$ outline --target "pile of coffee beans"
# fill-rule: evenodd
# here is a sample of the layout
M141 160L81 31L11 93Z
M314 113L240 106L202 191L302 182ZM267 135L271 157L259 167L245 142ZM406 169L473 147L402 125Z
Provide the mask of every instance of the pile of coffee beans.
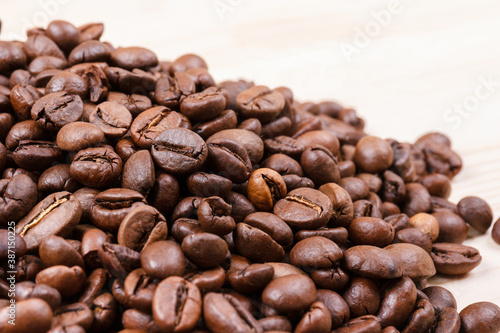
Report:
M481 263L479 250L461 244L467 237L469 226L484 234L492 224L493 214L488 204L478 197L466 197L456 204L448 201L453 177L462 169L462 162L445 135L437 133L426 134L412 144L366 135L363 121L354 110L334 102L298 103L288 87L270 88L242 80L216 83L203 59L190 53L171 61L159 61L152 51L139 47L116 47L100 40L103 24L90 24L78 27L64 21L53 21L45 28L30 29L26 41L0 41L0 213L0 331L37 333L124 332L255 332L379 332L494 333L500 330L500 307L488 302L475 303L458 312L455 297L445 288L427 285L427 279L438 273L451 276L465 275ZM500 225L492 234L500 241Z

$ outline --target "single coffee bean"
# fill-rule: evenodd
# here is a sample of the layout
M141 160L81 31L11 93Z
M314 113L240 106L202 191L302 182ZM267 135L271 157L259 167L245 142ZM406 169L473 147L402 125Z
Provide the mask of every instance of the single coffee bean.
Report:
M64 191L51 194L37 204L16 226L16 233L23 237L26 243L28 250L36 250L44 238L53 235L64 237L70 233L80 220L81 214L81 207L77 199L69 192Z
M444 308L440 313L436 315L436 321L434 325L433 332L436 333L460 333L461 322L459 314L456 309L452 308Z
M180 105L180 111L191 120L196 122L199 121L205 121L219 116L226 107L226 99L222 93L216 91L212 92L203 92L192 94L183 99Z
M142 266L146 273L155 278L164 279L170 276L182 276L185 271L185 258L180 246L174 242L168 241L157 241L148 246L141 254L141 260Z
M399 279L389 284L384 292L379 310L377 316L379 318L381 326L385 327L387 326L402 327L411 314L416 302L417 297L417 293L415 285L410 278L404 276Z
M24 300L16 302L16 325L9 324L7 320L2 320L0 323L0 331L8 333L18 333L25 332L42 333L46 332L50 329L53 318L53 313L49 305L44 300L37 298L30 299ZM6 306L0 309L0 315L4 318L9 318L9 307Z
M152 107L152 103L150 99L146 96L141 95L137 94L128 95L123 93L117 92L109 92L107 96L107 101L112 101L121 104L127 108L135 119L139 114Z
M24 255L19 258L16 264L15 269L17 272L16 277L16 281L34 281L38 273L46 267L38 256L30 255Z
M440 286L431 286L425 288L422 290L427 296L434 307L436 313L438 314L442 312L446 308L450 308L457 309L457 303L455 298L452 293L448 290Z
M84 221L88 221L88 220L90 216L90 209L94 199L96 195L100 192L99 190L85 187L83 187L73 193L75 197L80 203L82 210L81 222Z
M300 241L289 251L290 263L298 267L301 267L305 269L312 269L310 268L319 269L330 268L337 264L337 263L343 256L340 247L332 241L324 237L314 236L315 237L310 237Z
M264 153L264 144L262 140L259 136L252 132L246 130L238 129L227 129L219 132L213 135L207 140L207 145L215 140L227 140L232 141L243 146L243 147L247 152L249 158L252 165L257 164L261 161Z
M410 218L409 222L410 226L418 229L427 234L433 243L438 237L440 232L439 228L439 224L436 218L432 215L425 213L418 213Z
M101 292L105 285L107 278L107 273L103 268L99 268L92 271L88 277L83 287L82 286L82 291L79 297L78 302L84 303L90 307Z
M64 156L63 151L58 147L56 143L48 141L22 140L14 151L12 157L15 163L20 167L24 169L40 171L44 170L56 162L61 162Z
M423 213L428 212L431 208L431 198L426 188L422 185L418 183L407 183L406 186L406 196L404 204L402 208L402 212L406 214L410 217L419 213Z
M318 186L328 183L338 183L340 180L340 173L337 164L337 160L329 150L322 146L318 145L310 146L305 149L301 156L301 164L304 169L306 175Z
M330 333L332 325L328 308L321 301L317 301L312 304L308 310L303 316L301 320L297 325L295 332L319 332Z
M5 145L8 150L14 150L18 147L20 140L43 140L47 138L47 132L42 129L41 127L37 126L35 120L26 120L17 123L11 127L5 138Z
M40 244L39 249L39 254L46 267L49 267L58 265L62 265L70 267L75 266L79 266L84 268L84 262L82 257L64 238L57 236L51 235L50 237L44 238Z
M297 144L304 147L312 146L316 145L320 145L328 149L334 156L339 157L339 148L340 146L338 138L332 133L325 131L317 130L313 130L305 133L297 137Z
M500 308L496 304L489 302L479 302L469 305L460 312L461 326L461 330L465 333L474 332L492 333L500 331Z
M0 206L0 225L4 226L11 221L18 221L28 212L33 208L37 200L37 187L35 182L28 176L24 174L18 174L9 179L4 179L0 180L0 191L1 195Z
M348 227L353 219L353 204L350 196L348 192L340 186L334 183L329 183L323 185L319 187L319 191L323 193L328 196L332 203L333 207L333 213L331 219L330 217L329 225L335 226Z
M379 138L371 136L363 137L357 144L354 156L354 161L358 169L370 173L379 173L388 169L392 164L394 157L393 151L390 145L385 141Z
M451 192L451 183L450 179L446 176L442 174L438 173L432 173L421 178L419 182L426 187L429 192L430 196L436 196L441 197L446 199L450 196Z
M117 232L121 223L128 213L138 206L145 205L146 201L140 193L127 189L116 188L112 189L109 189L98 194L94 199L94 201L91 207L90 215L92 223L103 230L111 232Z
M338 328L348 320L350 316L350 311L349 307L342 296L333 291L325 289L317 289L317 300L322 302L326 306L330 313L331 319L331 328L334 329Z
M375 314L379 308L381 299L379 288L376 281L362 277L353 277L344 292L343 297L349 307L351 317L359 317L364 315Z
M425 233L420 230L416 228L407 228L399 231L395 234L394 243L407 243L415 245L420 247L429 254L432 249L432 243L429 237Z
M377 176L369 173L360 173L356 175L356 177L364 181L368 187L370 192L378 193L381 188L382 188L383 184L383 180Z
M82 243L81 252L86 265L92 268L102 267L102 263L100 257L99 259L98 251L102 246L105 243L110 241L110 236L101 230L96 228L94 228L86 231L83 236Z
M459 275L467 273L479 265L482 259L482 258L477 249L464 245L452 243L434 243L432 249L431 256L437 271L442 274L449 275Z
M182 250L186 257L198 267L203 269L214 268L222 264L226 258L228 251L227 243L219 236L208 233L203 232L191 234L185 237L182 242Z
M319 191L307 188L300 188L292 191L287 194L286 197L278 201L274 207L274 214L281 218L284 221L291 227L297 229L316 229L326 225L330 219L333 213L332 202L326 195Z
M120 224L118 231L117 238L118 244L128 247L136 251L140 252L150 245L158 241L166 239L168 234L168 228L166 220L162 214L152 206L146 205L141 205L136 207L128 213Z
M31 110L36 101L43 96L34 86L27 84L18 84L14 86L10 92L10 103L15 112L23 119L31 119Z
M269 211L274 207L275 203L286 195L287 191L286 186L280 174L273 170L268 168L262 168L254 171L250 176L248 181L247 194L248 197L258 210L265 211Z
M131 155L125 164L124 164L122 176L122 187L137 191L146 197L153 186L155 182L155 173L153 160L148 150L141 150Z
M73 304L64 305L60 307L54 311L54 322L59 325L65 326L75 324L82 327L85 330L89 330L91 326L94 319L92 311L86 304L82 303L71 303Z
M106 137L112 139L117 139L122 137L128 130L132 122L132 115L124 106L115 102L103 102L95 107L95 108L89 115L89 122L95 125L101 129Z
M202 123L197 124L194 128L194 131L198 134L204 139L207 139L216 133L228 129L232 129L236 128L237 122L237 117L236 113L232 110L225 110L217 117Z
M182 243L182 240L189 235L195 233L202 232L204 231L199 221L193 219L185 218L178 218L173 224L171 228L171 234L177 242Z
M356 177L347 177L342 179L337 183L348 192L353 202L356 201L367 198L370 192L367 184L362 180Z
M45 170L40 176L38 183L38 190L47 193L52 193L62 191L74 192L82 186L71 176L69 164L57 164Z
M491 207L483 199L476 197L466 197L461 200L457 203L458 212L463 219L473 227L481 233L485 233L489 228L493 221L493 213Z
M276 310L280 313L289 313L306 309L308 307L316 300L317 291L313 281L309 277L298 274L293 274L276 278L266 286L262 293L262 301Z
M231 212L231 205L227 204L222 198L216 196L202 199L198 207L197 216L202 228L206 231L221 236L225 235L233 231L236 225L234 219L230 216Z
M232 140L222 139L209 139L207 144L208 148L208 163L213 171L222 176L228 178L233 182L238 183L242 183L249 179L252 169L251 161L246 150L243 145Z
M76 95L84 99L88 96L88 87L87 83L84 78L77 74L66 71L61 71L52 77L46 85L45 90L46 94L50 95L51 93L64 92L71 95Z
M434 309L430 301L424 298L420 298L422 299L417 299L413 313L408 320L408 323L403 330L405 333L429 331L434 324L435 320L435 314Z
M90 40L92 41L86 41L80 44L73 49L69 55L68 58L69 65L72 66L80 63L91 62L103 62L108 61L110 53L109 48L105 44L98 41Z
M381 278L392 279L400 277L403 273L404 267L399 257L388 251L374 246L366 245L359 245L350 248L344 252L344 257L345 267L350 271L362 276L374 278Z
M272 279L274 275L274 268L271 266L263 264L253 264L240 271L229 274L228 278L231 285L236 291L243 293L251 293L256 292L263 289Z
M84 284L87 277L84 270L78 266L69 267L60 265L56 265L45 269L38 273L36 277L36 284L45 284L57 289L63 298L68 298L77 294Z
M261 165L262 167L267 168L273 169L281 175L290 175L292 174L300 176L304 176L303 170L301 166L297 161L290 157L284 154L278 153L272 155L263 161Z
M106 331L110 328L113 323L117 313L118 308L117 303L111 293L103 293L97 297L94 301L93 306L93 319L92 324L89 330L94 331Z
M8 75L16 69L26 67L27 56L25 52L23 52L23 46L12 42L2 41L0 43L0 49L2 50L0 58L1 60L0 70L0 74L4 75Z
M354 244L361 245L371 245L381 247L388 245L393 241L395 234L393 226L381 219L370 217L361 217L352 221L348 229L349 238Z
M78 152L71 163L70 170L72 177L80 183L86 186L96 188L106 188L113 184L120 176L122 168L122 160L114 151L108 148L88 148Z
M457 243L461 243L467 238L468 227L464 220L458 215L448 211L437 211L432 214L438 222L439 226L439 235L435 242Z
M72 24L68 22L60 20L56 20L49 23L47 27L46 32L47 36L55 42L59 46L62 51L68 52L78 45L80 38L80 33L78 29Z
M45 284L36 284L30 281L24 281L16 284L16 291L15 300L20 301L28 299L38 298L43 300L47 302L53 311L58 308L61 304L61 296L59 292L55 289Z
M193 284L180 277L169 277L161 282L156 289L154 294L152 307L154 320L159 327L166 331L189 331L193 329L201 316L202 304L201 294L198 288ZM203 314L206 316L206 309Z
M245 118L256 118L262 122L268 122L281 113L285 105L285 100L283 95L264 86L254 86L238 94L235 103L237 111Z
M500 219L498 219L494 224L492 230L492 238L496 243L500 245Z
M123 291L125 295L126 301L124 305L147 313L151 312L153 295L158 283L155 279L147 274L141 267L130 272L123 283Z
M145 69L156 66L158 64L158 60L156 56L153 52L148 49L140 47L122 47L113 51L110 56L110 60L112 64L125 69L131 70L135 68Z
M96 146L103 142L104 138L104 133L100 128L90 123L75 121L63 126L58 132L56 141L59 148L68 151L79 151L94 146Z
M175 177L166 173L160 172L155 173L155 183L148 196L148 201L152 206L156 208L165 216L170 216L173 209L179 200L180 192L179 183Z
M436 271L432 259L428 253L420 247L412 244L400 243L387 245L384 249L390 252L399 258L402 263L403 269L403 275L410 277L414 281L420 281L435 275Z
M151 153L154 160L161 168L170 173L182 175L192 173L201 167L205 161L208 153L207 146L201 137L194 133L186 129L180 128L166 129L159 135L155 139L151 149Z
M210 174L202 172L196 172L188 177L186 183L189 190L194 196L207 197L213 196L226 197L231 190L232 186L232 182L228 179L214 174Z
M98 256L104 268L113 276L121 282L124 281L129 273L141 265L139 253L128 248L117 244L113 244L105 242L98 250Z
M198 287L202 293L214 292L218 292L224 286L226 279L226 274L225 270L221 267L215 267L217 268L206 270L199 270L190 272L184 275L184 278Z

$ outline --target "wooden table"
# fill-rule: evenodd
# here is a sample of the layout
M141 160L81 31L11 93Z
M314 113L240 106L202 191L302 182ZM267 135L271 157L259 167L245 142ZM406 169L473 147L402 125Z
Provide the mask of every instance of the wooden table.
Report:
M273 87L285 85L293 89L296 99L303 101L332 99L356 108L367 122L367 131L375 135L410 141L429 131L440 130L451 137L455 148L464 158L464 170L456 177L451 200L456 202L465 195L476 195L488 200L497 218L500 213L500 2L492 0L422 0L418 1L396 0L330 0L296 1L196 0L186 1L156 0L139 1L53 0L1 0L0 16L3 21L2 38L19 38L28 25L48 23L49 19L60 18L79 24L95 21L106 22L106 31L103 39L112 41L117 46L139 45L151 48L164 59L173 59L187 52L198 53L206 59L216 80L244 78ZM465 277L457 278L434 277L429 283L442 285L454 292L460 309L472 302L484 300L500 304L500 247L492 241L489 233L483 236L473 235L464 243L478 248L484 257L481 265Z

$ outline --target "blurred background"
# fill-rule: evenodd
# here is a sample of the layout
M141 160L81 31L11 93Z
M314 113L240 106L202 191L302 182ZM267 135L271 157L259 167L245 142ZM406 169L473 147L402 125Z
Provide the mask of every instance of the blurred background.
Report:
M105 32L101 40L109 41L116 46L142 46L154 50L162 60L172 60L185 53L196 53L204 57L214 78L218 81L242 78L271 87L286 86L292 89L298 101L336 100L344 105L354 107L366 121L368 133L383 137L392 137L402 141L412 141L426 132L438 130L452 137L454 147L464 158L464 169L455 179L451 201L455 202L467 195L478 195L492 204L497 219L500 214L500 28L500 2L492 0L419 0L348 0L274 1L252 0L196 0L184 1L158 0L137 1L125 0L22 0L0 0L0 17L3 23L0 38L8 40L24 39L26 30L35 26L46 26L52 19L65 19L76 25L93 22L105 22ZM494 244L489 235L471 237L466 243L478 248L483 255L483 263L466 277L451 279L437 278L430 282L443 284L454 293L461 309L470 302L488 300L500 304L500 287L498 283L500 246Z

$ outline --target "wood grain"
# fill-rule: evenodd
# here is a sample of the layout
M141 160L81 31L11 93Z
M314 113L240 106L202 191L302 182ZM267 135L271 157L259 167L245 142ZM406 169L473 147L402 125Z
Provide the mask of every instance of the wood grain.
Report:
M164 59L174 59L183 53L194 52L205 57L216 80L244 78L273 87L285 85L293 89L298 101L334 99L357 109L367 122L367 131L379 136L396 138L401 141L411 141L424 133L438 129L451 136L455 149L463 156L464 170L455 178L451 200L456 202L465 195L476 195L484 198L493 206L495 217L500 216L500 63L500 2L493 0L441 0L399 1L398 13L390 16L390 21L348 60L342 52L342 45L355 45L356 34L375 23L374 15L388 9L395 0L322 0L304 1L222 0L218 1L196 0L187 1L157 0L140 1L124 0L120 1L32 0L1 0L0 7L4 38L17 37L31 23L57 18L66 19L78 24L96 21L106 22L106 31L104 37L119 46L139 45L151 48ZM435 277L428 282L446 286L456 295L460 309L472 302L486 300L500 304L500 247L492 242L489 233L485 235L471 235L465 244L477 247L484 257L481 265L465 277L453 278ZM482 97L475 96L479 88ZM463 108L460 113L453 105ZM490 81L487 88L483 81Z

